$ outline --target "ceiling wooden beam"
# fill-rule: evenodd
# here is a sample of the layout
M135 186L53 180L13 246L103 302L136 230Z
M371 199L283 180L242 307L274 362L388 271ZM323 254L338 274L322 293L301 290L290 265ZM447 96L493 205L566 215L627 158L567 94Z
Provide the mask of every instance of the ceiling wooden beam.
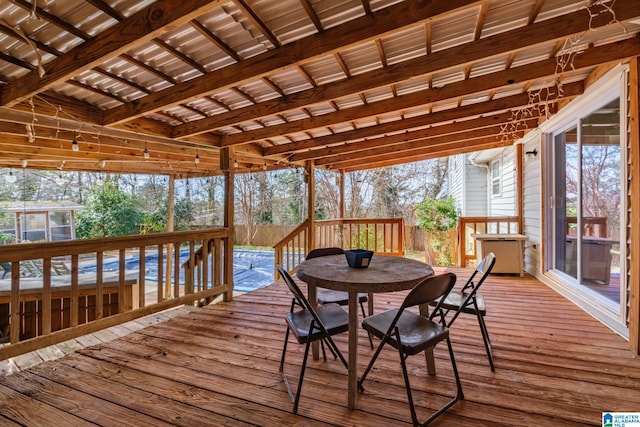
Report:
M157 92L148 96L112 109L105 113L104 124L117 123L157 111L172 105L198 98L216 91L226 89L232 86L240 86L248 81L268 76L291 65L300 64L321 56L335 53L342 49L380 37L386 33L400 30L438 15L444 14L477 2L470 0L450 0L446 2L403 2L353 20L345 24L326 30L322 33L299 40L229 66L222 69Z
M45 145L67 151L71 149L71 144L74 137L78 140L79 146L86 144L97 144L98 150L126 156L141 156L146 145L150 151L195 157L196 153L202 153L205 157L208 152L210 156L218 158L219 154L219 148L204 148L185 145L181 146L174 144L151 142L141 137L137 139L127 138L128 139L116 138L110 136L76 131L43 127L36 124L32 128L33 142L24 145L40 147ZM5 137L12 136L12 140L16 142L24 141L27 134L25 124L0 120L0 134Z
M452 154L458 154L466 152L479 151L485 149L489 146L492 148L503 147L511 145L512 141L502 141L494 136L473 139L460 142L456 141L440 146L440 150L415 150L405 152L403 156L403 163L408 162L417 161L417 159L440 158ZM352 155L349 159L339 160L333 163L323 165L331 170L337 170L357 167L359 169L364 169L378 166L382 162L389 165L394 164L398 164L397 158L397 154L391 153L387 153L374 156L358 156Z
M332 135L265 148L263 152L265 156L271 156L307 150L327 145L342 143L359 139L363 139L408 129L416 128L472 117L508 110L516 110L530 105L530 97L528 93L521 94L463 106L457 108L440 111L411 118L363 128ZM584 92L581 81L565 85L565 98L570 99ZM553 102L556 100L545 100L545 102Z
M449 136L455 141L470 135L479 136L496 135L496 125L500 130L503 125L509 123L512 116L511 111L499 114L468 120L406 132L380 137L364 141L349 143L306 151L290 156L289 160L293 162L324 158L364 150L375 150L382 146L393 146L391 150L401 151L406 142L433 140L440 137ZM527 117L527 122L536 117ZM518 124L524 120L517 120Z
M132 139L137 140L144 139L161 143L176 144L198 147L202 144L184 140L178 141L168 138L151 134L144 134L137 132L122 129L108 128L87 123L79 123L74 120L61 117L53 117L38 115L35 116L28 112L13 110L6 107L0 107L0 115L4 121L15 121L21 123L30 124L34 123L34 118L38 125L55 129L59 129L68 130L93 134L100 134L122 139Z
M409 78L426 70L432 70L425 59L429 56L401 63L382 69L359 75L342 82L307 90L247 107L177 126L173 131L173 136L178 138L202 131L208 131L270 115L274 110L281 111L293 110L308 104L326 101L380 86ZM423 91L425 102L435 101L501 87L554 75L557 69L557 62L555 57L522 66L446 85L442 88L435 88ZM589 67L606 62L616 61L640 54L640 42L637 37L619 43L588 49L575 58L572 70ZM254 141L288 133L286 127L297 130L303 124L296 121L287 125L273 126L263 130L254 132L255 137L245 133L223 137L223 145ZM313 121L325 121L326 117L317 119ZM449 51L445 50L443 55L448 56ZM455 52L451 52L451 56L455 58ZM355 115L352 119L363 117ZM353 113L353 108L348 110Z
M423 152L409 156L403 158L403 163L415 162L439 158L448 156L468 153L490 149L504 147L512 144L515 141L496 141L491 138L487 140L472 141L467 145L458 145L455 143L448 145L447 148L439 151ZM332 165L332 169L345 171L345 173L377 168L389 167L398 165L398 161L391 155L386 155L375 158L370 158L343 164L338 164Z
M13 81L1 88L0 97L0 106L11 106L73 77L83 71L99 65L108 59L113 58L144 41L152 40L160 34L187 22L218 6L221 0L197 0L176 2L169 0L158 0L149 6L101 33L99 37L90 39L84 43L72 49L60 57L45 65L46 74L40 78L37 69Z
M282 99L276 99L264 102L250 109L246 108L237 110L181 125L175 128L173 136L178 138L201 132L206 132L272 114L275 108L279 111L292 110L311 103L319 103L409 79L420 75L424 75L515 51L532 45L562 38L589 30L589 19L585 19L584 11L580 11L482 39L448 49L436 52L428 56L428 60L422 57L392 65L388 67L353 77L345 81L292 94ZM629 2L615 11L623 16L637 16L640 12L640 2L632 6ZM609 22L594 19L591 26L604 25ZM277 58L270 70L277 69L282 58ZM332 30L328 31L317 37L323 37ZM139 102L146 102L144 97ZM115 109L124 108L126 104ZM554 73L556 64L554 60Z
M401 110L428 103L472 94L537 79L553 76L557 68L556 58L553 58L449 84L440 88L433 88L391 99L376 102L360 107L354 107L330 114L294 121L284 124L222 137L221 144L225 146L246 143L299 131L366 117L395 110ZM188 135L196 128L203 129L199 122L226 124L224 118L239 122L267 116L273 112L294 109L306 104L324 101L378 84L372 82L385 82L394 77L389 72L392 67L385 69L353 77L347 81L304 91L282 98L266 101L248 108L239 109L176 127L173 133L174 137L186 136L181 134L181 129L189 130ZM576 56L571 71L640 55L640 38L633 38L618 43L591 48ZM429 68L422 59L420 67ZM340 116L349 117L349 120L339 120ZM388 105L395 102L397 106Z
M466 130L459 132L431 137L424 137L406 141L401 143L374 147L375 148L362 148L357 151L349 153L340 153L316 159L314 163L319 166L326 165L330 165L334 168L334 164L356 160L360 161L365 158L382 156L387 154L399 157L409 156L413 153L419 154L427 151L434 152L439 151L442 145L451 143L462 144L466 141L470 141L487 138L493 138L502 142L503 138L502 127L499 125L483 128ZM537 124L537 119L526 121L526 128L531 129L535 128Z
M125 19L125 16L117 10L111 7L103 0L86 0L90 3L95 7L107 14L114 19L118 21Z

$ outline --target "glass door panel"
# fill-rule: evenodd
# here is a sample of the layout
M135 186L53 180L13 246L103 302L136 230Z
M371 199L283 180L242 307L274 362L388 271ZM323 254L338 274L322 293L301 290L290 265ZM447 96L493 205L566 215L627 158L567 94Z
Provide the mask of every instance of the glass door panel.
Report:
M620 121L619 98L581 119L581 214L580 241L581 266L580 283L616 302L620 301L620 261L621 177Z
M577 126L555 136L554 150L555 170L555 207L554 236L555 240L554 247L554 268L577 279L577 252L575 246L577 223L576 219L578 196L577 187L578 177L577 160L578 156L577 139Z

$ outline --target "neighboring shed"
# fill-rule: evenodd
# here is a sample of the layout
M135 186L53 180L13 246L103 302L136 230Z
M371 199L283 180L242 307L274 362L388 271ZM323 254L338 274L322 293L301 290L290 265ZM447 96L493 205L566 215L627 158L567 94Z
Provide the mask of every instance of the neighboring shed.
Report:
M40 201L36 202L27 201L25 202L0 202L0 244L29 241L59 241L75 239L75 212L84 208L69 201Z

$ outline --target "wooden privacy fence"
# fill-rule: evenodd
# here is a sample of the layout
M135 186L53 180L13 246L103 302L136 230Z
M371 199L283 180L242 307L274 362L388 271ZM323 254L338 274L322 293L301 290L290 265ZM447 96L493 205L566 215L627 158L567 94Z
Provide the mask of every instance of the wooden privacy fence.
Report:
M0 360L57 343L179 305L210 301L219 294L231 300L233 290L232 275L230 267L232 254L223 251L229 241L229 229L223 228L192 231L49 243L32 243L0 246L0 263L10 270L10 279L0 279ZM155 276L147 278L149 272L155 269ZM172 278L165 278L166 272L172 272ZM66 268L59 275L61 262Z
M404 241L403 218L383 218L381 219L342 219L314 221L314 230L310 230L309 221L305 221L274 246L275 252L275 265L281 265L288 271L294 271L297 265L304 260L305 255L311 248L310 233L314 232L315 247L340 247L344 249L366 249L371 250L378 254L400 256L404 256ZM274 277L278 277L277 272L274 272Z

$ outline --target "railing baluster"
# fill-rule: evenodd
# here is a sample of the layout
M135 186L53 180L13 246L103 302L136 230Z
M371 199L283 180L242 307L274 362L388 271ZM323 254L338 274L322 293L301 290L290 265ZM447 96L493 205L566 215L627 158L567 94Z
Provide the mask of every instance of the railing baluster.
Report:
M119 270L118 299L118 313L123 313L125 310L125 289L126 257L126 248L119 249Z
M17 261L12 262L11 279L11 299L10 305L11 309L10 316L10 343L12 344L17 343L20 339L20 290L19 286L20 280L20 262Z
M199 287L198 290L205 290L210 288L209 282L210 268L210 256L211 240L207 239L202 242L202 268L200 277L202 281L198 283Z
M73 254L71 258L72 265L71 270L71 281L70 304L70 326L73 327L78 325L79 311L79 294L78 271L78 254ZM50 269L48 272L44 272L45 276L48 273L50 277Z
M173 273L174 277L173 298L177 298L181 296L180 291L180 252L181 242L176 242L173 244L174 254L173 260L174 262L174 269Z
M104 315L104 311L103 306L104 306L103 285L103 270L104 254L101 250L96 253L96 319L102 319Z
M51 281L51 275L46 273L43 277L42 306L41 309L41 334L45 335L51 333L52 300ZM51 272L51 258L46 257L43 261L43 270Z
M165 286L164 285L164 280L163 276L164 270L164 244L158 244L157 270L157 302L159 303L165 300L164 290Z
M139 255L139 261L138 284L138 307L144 307L146 304L145 298L146 292L146 288L145 284L146 280L146 247L141 245L138 249Z
M195 253L195 243L192 239L189 243L189 254L188 267L189 265L188 271L185 271L185 294L190 294L194 293L195 285L195 259L194 261Z

